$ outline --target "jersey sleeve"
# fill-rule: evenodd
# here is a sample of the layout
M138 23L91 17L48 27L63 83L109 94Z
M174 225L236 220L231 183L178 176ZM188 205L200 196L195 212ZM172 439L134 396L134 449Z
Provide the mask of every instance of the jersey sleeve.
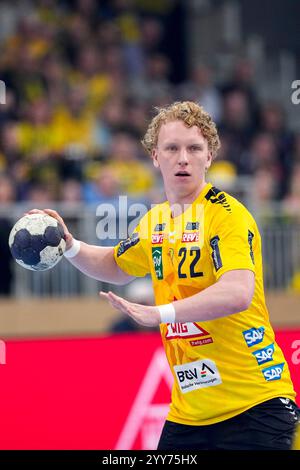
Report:
M130 237L120 243L114 247L114 257L117 264L123 271L132 276L141 277L145 276L150 272L149 261L141 240L140 235L140 229L138 225Z
M219 279L221 275L228 271L240 269L247 269L255 272L255 263L253 247L255 242L254 238L257 233L255 222L243 206L233 208L232 212L216 216L211 225L208 242L216 279Z

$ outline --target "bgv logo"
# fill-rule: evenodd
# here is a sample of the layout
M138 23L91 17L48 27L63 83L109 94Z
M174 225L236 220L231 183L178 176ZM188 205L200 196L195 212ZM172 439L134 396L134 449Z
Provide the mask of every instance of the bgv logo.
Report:
M178 384L180 388L182 393L186 393L193 390L217 385L222 383L221 377L216 365L215 362L209 359L206 359L197 361L176 366L174 366L174 370L177 378Z
M260 327L258 328L252 328L243 332L243 335L245 340L248 347L250 347L259 343L263 341L265 329L264 327Z
M179 371L177 373L178 378L180 382L184 382L186 379L189 380L197 379L201 377L206 377L208 372L209 373L213 375L215 374L215 371L206 364L203 361L201 369L197 371L197 368L195 367L192 369L190 369Z
M274 343L259 350L255 351L252 353L255 357L257 361L258 365L260 365L273 360L274 348Z
M283 373L284 363L282 363L280 364L274 365L269 367L262 370L262 372L266 381L272 381L281 379L282 371Z

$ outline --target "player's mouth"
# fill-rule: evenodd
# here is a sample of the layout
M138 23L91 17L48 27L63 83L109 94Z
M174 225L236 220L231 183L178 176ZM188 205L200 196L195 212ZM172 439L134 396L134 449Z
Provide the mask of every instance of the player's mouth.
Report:
M181 177L181 178L185 177L189 177L191 176L190 173L184 170L181 170L176 173L175 174L176 177Z

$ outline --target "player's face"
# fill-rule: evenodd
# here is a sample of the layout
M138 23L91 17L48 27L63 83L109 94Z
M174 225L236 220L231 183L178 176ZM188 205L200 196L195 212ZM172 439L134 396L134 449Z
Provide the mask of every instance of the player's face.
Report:
M192 201L199 193L205 184L205 172L211 166L212 156L208 148L208 143L197 126L188 128L182 121L178 120L163 124L159 132L157 145L152 154L154 166L160 168L164 182L166 192L168 197L173 199L190 197Z

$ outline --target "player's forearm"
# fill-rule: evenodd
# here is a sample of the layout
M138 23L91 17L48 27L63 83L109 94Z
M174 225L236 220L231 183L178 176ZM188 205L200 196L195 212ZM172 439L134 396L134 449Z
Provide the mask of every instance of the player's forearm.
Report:
M233 314L247 309L249 305L249 297L246 288L242 285L232 285L232 283L220 282L207 288L201 292L185 299L177 301L173 303L176 313L176 321L181 323L197 321L207 321Z
M74 257L68 259L75 267L88 276L96 279L102 281L117 284L126 284L131 278L119 268L114 259L114 254L113 256L114 248L112 247L100 247L87 244L83 242L80 242L80 252Z

